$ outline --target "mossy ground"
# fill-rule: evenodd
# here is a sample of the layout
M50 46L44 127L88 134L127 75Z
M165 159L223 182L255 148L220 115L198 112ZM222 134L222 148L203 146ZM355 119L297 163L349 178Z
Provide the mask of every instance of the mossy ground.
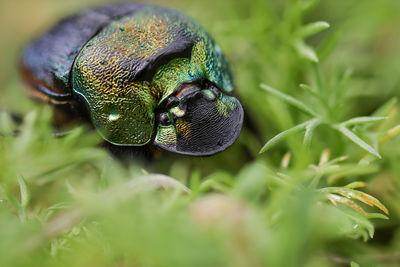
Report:
M396 0L331 1L263 0L186 1L174 0L160 4L180 9L203 25L214 37L228 57L234 72L237 91L248 117L245 127L236 143L224 152L212 157L198 158L168 154L150 162L127 159L122 163L99 145L101 141L96 133L84 126L75 126L67 136L55 137L49 108L33 102L25 96L18 70L18 57L23 45L61 17L87 6L97 5L106 1L21 1L0 1L0 110L0 266L341 266L398 266L400 262L400 139L397 135L400 130L399 104L396 99L400 91L400 2ZM9 116L10 112L25 116L22 124L15 123Z

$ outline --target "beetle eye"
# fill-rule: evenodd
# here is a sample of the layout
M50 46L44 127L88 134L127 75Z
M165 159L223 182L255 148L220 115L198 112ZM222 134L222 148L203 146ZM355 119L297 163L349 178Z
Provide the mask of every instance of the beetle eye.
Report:
M158 122L159 124L164 126L171 125L172 123L172 122L167 113L165 112L158 114Z

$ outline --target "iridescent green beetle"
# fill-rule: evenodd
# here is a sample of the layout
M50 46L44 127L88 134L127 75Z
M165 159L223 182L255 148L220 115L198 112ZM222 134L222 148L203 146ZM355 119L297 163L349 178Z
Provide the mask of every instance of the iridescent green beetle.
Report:
M224 150L235 141L241 130L243 119L243 110L239 101L232 96L233 88L232 77L226 60L219 48L205 31L192 20L175 10L143 4L113 4L107 6L91 9L65 19L27 47L23 54L21 64L25 79L31 86L30 94L52 103L60 109L68 109L70 113L87 114L96 129L106 141L119 146L136 146L155 145L169 151L183 154L199 156L211 155Z

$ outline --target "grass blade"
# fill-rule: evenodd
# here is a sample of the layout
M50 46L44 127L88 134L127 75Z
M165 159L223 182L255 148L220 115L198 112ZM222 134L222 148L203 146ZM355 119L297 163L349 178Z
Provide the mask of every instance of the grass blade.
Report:
M318 117L317 113L308 107L307 105L291 96L288 95L281 92L280 91L265 84L261 84L260 86L265 90L270 93L277 97L286 103L296 108L306 114L313 117Z
M352 198L364 203L372 207L374 207L374 206L378 208L386 214L390 214L388 210L379 200L372 196L363 192L349 188L343 187L327 187L329 188L324 188L320 190L324 192L328 192L331 194L339 194L348 199Z
M356 117L343 122L340 124L343 125L345 127L362 124L378 122L387 119L387 117L375 117L367 116L363 116L361 117Z
M303 38L316 34L330 27L330 26L327 22L323 21L316 21L318 22L313 22L303 26L300 30L299 33L299 35Z
M20 197L21 207L25 209L28 205L30 201L30 192L25 180L21 177L18 177L17 180L19 184L20 190Z
M335 206L337 206L337 202L341 203L355 210L361 214L365 216L367 216L367 214L363 208L361 207L356 203L350 199L340 196L333 194L327 194L326 196L331 203Z
M276 144L283 140L285 138L293 134L301 131L305 129L310 122L311 121L306 121L306 122L299 124L289 129L282 132L275 136L266 143L259 152L259 154L260 154L266 151Z
M358 188L362 188L367 186L368 185L364 182L358 181L354 182L353 182L344 186L346 188L353 189Z
M379 153L371 146L364 141L351 131L342 125L341 125L336 129L339 131L353 142L362 148L380 159L381 159L381 157Z
M301 40L298 40L298 41L294 43L295 47L300 56L304 57L304 58L309 60L312 62L318 63L319 61L318 57L315 51L312 47L309 46Z
M322 123L320 119L316 118L315 118L311 120L310 120L306 127L306 129L303 142L306 147L308 148L310 147L313 134L314 130Z
M388 220L389 218L389 217L381 213L367 213L367 218L370 219L383 219Z

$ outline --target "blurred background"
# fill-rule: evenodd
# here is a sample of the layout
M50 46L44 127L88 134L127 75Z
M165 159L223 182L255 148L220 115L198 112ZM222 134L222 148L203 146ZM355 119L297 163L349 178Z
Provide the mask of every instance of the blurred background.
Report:
M40 262L86 266L264 266L356 266L357 262L364 266L400 266L400 139L396 136L400 122L399 106L395 99L400 95L400 0L348 0L326 1L266 0L204 0L200 1L162 0L149 2L178 9L197 21L211 34L227 56L234 73L236 90L247 114L245 126L237 142L229 150L210 158L191 158L172 154L148 163L131 162L123 166L95 147L99 139L92 133L84 137L78 134L79 141L51 140L39 147L45 135L52 132L47 112L24 131L43 129L36 137L27 135L26 140L33 146L19 147L20 151L1 141L0 174L4 200L8 192L18 196L21 186L15 177L23 176L31 190L28 212L29 224L21 224L14 216L19 209L1 207L0 217L8 226L0 232L8 235L0 244L0 251L14 245L17 252L27 256L17 261L15 256L0 252L7 264L30 265ZM18 61L23 47L63 17L88 7L113 2L96 0L30 0L0 0L0 110L24 115L43 106L26 97L18 70ZM140 173L156 173L168 174L198 193L188 198L146 195L101 212L94 203L87 204L95 216L59 237L49 237L50 241L36 241L35 249L27 252L16 243L39 230L48 218L44 215L52 205L86 203L85 193L77 194L71 188L86 188L110 187ZM373 128L353 130L380 151L382 159L378 160L324 124L316 130L309 151L304 151L301 134L292 136L263 154L258 153L262 146L275 135L308 119L305 115L262 90L260 83L265 83L319 110L334 122L340 122L351 118L379 114L389 117ZM378 198L390 211L389 220L377 219L372 215L361 218L321 201L312 189L302 191L304 184L314 179L310 172L310 165L319 165L321 154L333 158L348 157L347 161L320 173L318 188L329 186L339 187L355 181L367 182L369 186L364 191ZM298 50L299 27L315 21L327 21L330 28L303 40L318 54L319 64L312 63ZM323 88L328 108L319 108L317 101L298 86L303 83ZM203 217L202 205L210 207L204 216L208 218L215 216L212 227L187 228L193 211L200 222ZM278 179L290 179L290 186L279 184ZM86 237L100 232L99 241ZM223 193L227 198L214 197L214 193ZM9 144L21 142L11 137ZM227 225L223 218L235 222ZM62 146L63 156L56 146ZM94 243L102 245L89 248Z

